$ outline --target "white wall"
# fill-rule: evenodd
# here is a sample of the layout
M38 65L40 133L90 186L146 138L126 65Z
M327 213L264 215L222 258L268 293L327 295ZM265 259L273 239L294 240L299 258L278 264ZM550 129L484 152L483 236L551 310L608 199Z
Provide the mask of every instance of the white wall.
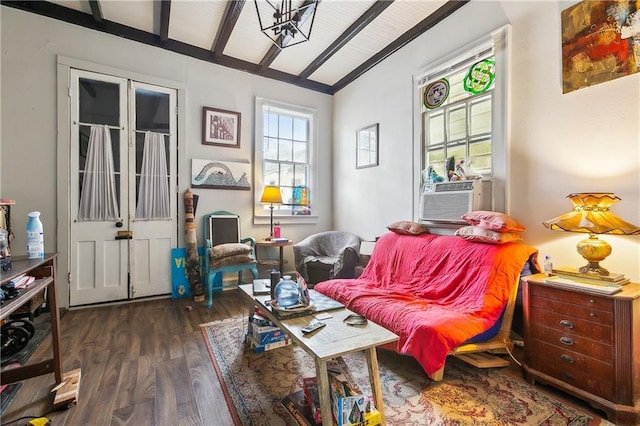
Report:
M283 235L298 240L314 232L332 228L331 179L332 97L312 91L201 61L153 47L3 6L1 21L2 62L2 151L0 183L1 197L15 199L16 205L11 212L16 239L11 246L15 255L25 254L25 236L26 216L29 211L41 210L44 227L46 252L58 250L57 221L57 216L56 181L66 170L56 170L57 136L57 83L56 62L59 55L108 66L116 69L178 83L186 95L184 102L185 110L180 116L184 133L178 135L178 144L184 146L185 155L179 162L179 177L180 195L189 187L191 159L196 158L253 162L254 100L256 96L311 108L318 109L318 147L319 181L314 189L315 211L320 217L317 225L283 225ZM201 215L216 210L228 210L242 215L242 236L267 237L270 225L253 225L253 191L197 189L193 192L200 195L196 220L199 239L202 231ZM241 112L241 148L237 149L201 145L201 118L203 105ZM61 305L68 303L67 290L59 286ZM292 249L285 249L289 267L293 267ZM181 222L179 238L181 246L183 225Z
M541 222L569 211L572 204L564 197L573 192L613 192L623 199L611 211L630 222L640 226L640 73L562 95L561 74L561 43L560 12L576 2L473 1L342 90L334 96L334 226L339 229L349 229L369 239L386 232L385 226L394 221L412 218L413 206L412 184L414 176L412 151L413 135L412 75L418 70L506 24L512 25L511 146L509 152L508 211L527 226L525 242L538 248L541 255L551 255L556 265L579 266L586 263L575 250L575 244L587 235L548 231ZM611 271L623 273L635 281L640 281L640 236L601 236L613 246L613 254L601 264ZM380 122L380 167L355 170L355 129Z

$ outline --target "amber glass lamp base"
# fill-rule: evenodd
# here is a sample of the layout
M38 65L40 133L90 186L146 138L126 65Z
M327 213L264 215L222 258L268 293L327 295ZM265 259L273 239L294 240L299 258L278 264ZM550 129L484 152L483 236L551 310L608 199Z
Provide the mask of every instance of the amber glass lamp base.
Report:
M609 275L609 271L599 265L599 262L603 260L611 254L612 250L610 245L605 241L599 239L596 234L590 234L590 237L577 243L577 251L584 259L588 261L587 265L583 266L579 269L579 273L583 273L606 276Z

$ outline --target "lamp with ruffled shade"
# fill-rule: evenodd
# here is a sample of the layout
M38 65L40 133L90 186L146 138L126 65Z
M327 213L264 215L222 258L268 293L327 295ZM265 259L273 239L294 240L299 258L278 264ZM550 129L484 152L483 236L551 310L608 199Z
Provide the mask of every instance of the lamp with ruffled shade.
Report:
M590 234L588 238L579 242L577 246L578 253L587 260L588 264L578 269L580 273L598 276L609 276L609 271L598 264L612 253L611 246L605 241L598 238L596 234L635 235L640 235L640 227L624 221L609 210L610 206L622 199L611 193L572 193L567 196L573 204L574 209L570 212L544 222L544 226L552 230L586 233Z

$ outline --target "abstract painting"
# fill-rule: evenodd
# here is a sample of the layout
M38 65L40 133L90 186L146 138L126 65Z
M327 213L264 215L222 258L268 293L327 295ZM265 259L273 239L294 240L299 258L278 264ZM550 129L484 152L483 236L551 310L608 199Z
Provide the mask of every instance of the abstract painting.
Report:
M225 189L242 190L250 190L250 175L251 167L250 163L227 161L192 159L192 168L191 183L193 188Z
M640 13L637 9L637 2L626 0L615 1L585 0L561 12L562 37L563 93L569 92L636 73L640 70Z

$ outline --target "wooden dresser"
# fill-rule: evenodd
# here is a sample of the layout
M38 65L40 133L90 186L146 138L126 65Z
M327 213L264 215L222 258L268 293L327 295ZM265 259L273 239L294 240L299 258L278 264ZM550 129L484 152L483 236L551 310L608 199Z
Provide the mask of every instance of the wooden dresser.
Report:
M544 283L544 275L532 275L523 284L524 335L525 343L523 370L525 378L533 384L537 381L553 386L588 402L596 408L604 410L609 420L617 424L626 425L640 425L640 284L632 283L625 285L621 291L612 295L605 295L582 289L569 289Z

